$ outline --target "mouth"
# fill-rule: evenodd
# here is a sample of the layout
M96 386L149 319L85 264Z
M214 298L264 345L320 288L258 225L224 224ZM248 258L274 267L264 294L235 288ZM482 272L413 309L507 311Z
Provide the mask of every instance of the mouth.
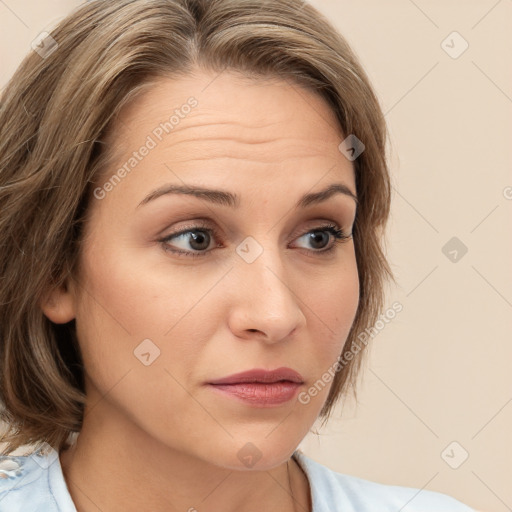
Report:
M223 378L212 381L208 383L209 387L223 396L236 399L252 406L261 407L269 407L282 405L296 397L298 389L304 384L304 380L298 372L289 368L282 367L275 370L268 371L261 369L255 369L239 373Z

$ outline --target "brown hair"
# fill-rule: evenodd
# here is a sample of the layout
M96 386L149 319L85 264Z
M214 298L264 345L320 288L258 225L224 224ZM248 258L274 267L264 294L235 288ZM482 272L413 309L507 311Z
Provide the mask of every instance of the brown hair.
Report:
M354 134L366 147L354 163L358 204L353 233L360 283L360 304L343 352L351 347L360 332L374 324L383 306L385 278L393 277L381 247L390 206L390 180L386 160L386 127L380 106L365 73L346 41L317 10L300 0L113 0L87 2L61 22L41 47L52 51L32 51L24 60L5 89L1 101L0 128L0 397L3 403L0 418L9 427L1 440L7 443L4 455L25 444L46 442L59 450L68 445L68 435L81 430L85 401L83 366L73 321L63 325L52 324L43 314L40 305L48 291L75 276L83 229L93 184L110 153L102 142L121 107L156 78L185 76L196 67L221 73L226 68L248 76L284 79L322 95L334 112L345 135ZM355 386L363 350L336 372L328 398L320 414L325 420L344 391Z

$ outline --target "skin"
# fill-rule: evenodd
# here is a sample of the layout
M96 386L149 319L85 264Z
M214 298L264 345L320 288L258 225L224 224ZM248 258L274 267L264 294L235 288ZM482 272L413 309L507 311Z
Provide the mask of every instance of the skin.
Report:
M260 408L214 393L205 382L252 368L292 367L305 378L300 391L309 389L338 358L357 311L359 287L353 238L335 244L335 238L326 231L317 246L308 234L332 222L350 235L357 207L350 196L337 193L324 202L298 210L292 209L301 196L341 182L356 194L353 164L337 149L344 136L329 106L312 92L280 80L251 80L228 71L218 76L199 69L185 79L164 78L123 108L106 145L117 150L100 186L145 142L148 135L193 95L199 104L102 199L92 199L80 261L80 274L52 293L42 309L55 324L75 320L86 372L87 406L82 430L75 447L59 454L66 481L78 512L125 510L228 512L311 510L309 481L290 457L320 414L332 381L305 405L296 399L276 407ZM188 195L166 195L137 207L153 189L166 184L195 185L238 193L241 205L235 209ZM195 245L191 234L160 242L165 237L196 225L198 218L220 234ZM248 235L254 238L264 251L250 264L235 251ZM151 339L161 354L146 366L133 353L144 339ZM243 464L236 454L250 441L261 457L252 468ZM203 254L192 258L166 251L165 246ZM294 500L290 496L287 468L288 460ZM334 244L332 253L320 252Z

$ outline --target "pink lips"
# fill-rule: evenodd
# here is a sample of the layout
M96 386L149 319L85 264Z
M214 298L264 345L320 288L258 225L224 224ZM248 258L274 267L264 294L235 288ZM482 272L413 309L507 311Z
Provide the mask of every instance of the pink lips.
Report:
M302 376L297 372L289 368L282 367L272 371L268 371L261 369L256 369L231 375L227 377L215 380L208 383L214 390L230 397L239 399L251 405L263 407L278 405L282 404L292 399L296 394L298 390L304 382Z

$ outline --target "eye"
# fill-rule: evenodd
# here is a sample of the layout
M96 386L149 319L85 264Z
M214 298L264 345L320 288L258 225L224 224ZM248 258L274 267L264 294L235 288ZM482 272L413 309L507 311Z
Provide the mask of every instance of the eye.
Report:
M164 250L180 255L196 257L206 255L210 246L212 239L216 239L220 238L216 230L198 225L196 225L170 235L161 240ZM174 241L172 245L169 242ZM178 249L174 248L178 245Z
M328 224L314 229L307 232L298 238L305 238L307 243L312 245L316 250L312 252L325 253L334 251L339 243L341 243L351 238L351 235L346 234L344 231L334 224ZM330 239L334 239L334 241L329 247ZM327 249L323 248L328 245Z
M194 257L201 256L205 256L212 250L210 246L213 240L220 240L220 236L215 229L201 225L194 225L159 240L165 251L180 255ZM352 235L347 234L335 224L327 224L308 231L299 237L298 240L304 238L307 244L311 244L311 247L302 247L310 252L323 254L331 252L335 250L338 244L343 242L352 238Z

